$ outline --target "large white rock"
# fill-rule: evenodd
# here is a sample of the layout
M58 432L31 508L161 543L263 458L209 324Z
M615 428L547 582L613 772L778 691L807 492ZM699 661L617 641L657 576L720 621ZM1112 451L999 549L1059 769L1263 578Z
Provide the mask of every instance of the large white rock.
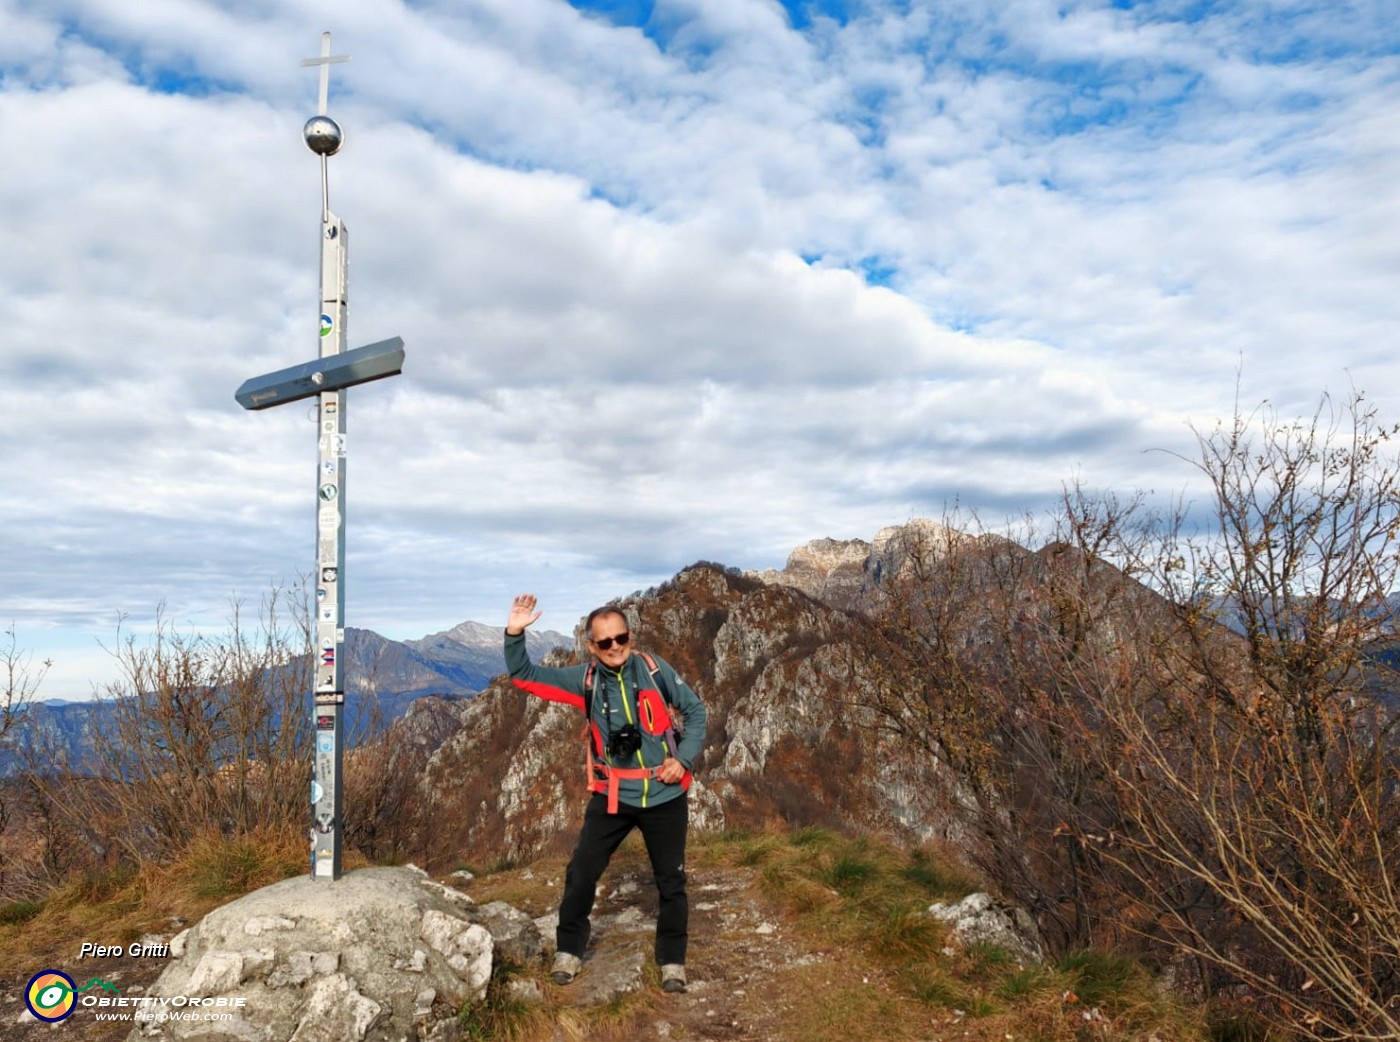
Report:
M350 872L334 882L303 877L268 886L210 913L183 936L183 950L150 989L151 997L181 1000L151 1009L180 1010L181 1019L147 1020L129 1036L129 1042L153 1038L197 1042L382 1042L427 1036L435 1027L432 1018L453 1019L462 1005L482 999L490 977L494 944L489 930L466 919L467 910L441 892L423 873L409 868L368 868ZM190 1003L189 998L243 1000L240 1007L208 1007ZM232 1011L232 1020L199 1015ZM435 999L426 1010L422 997L431 992Z

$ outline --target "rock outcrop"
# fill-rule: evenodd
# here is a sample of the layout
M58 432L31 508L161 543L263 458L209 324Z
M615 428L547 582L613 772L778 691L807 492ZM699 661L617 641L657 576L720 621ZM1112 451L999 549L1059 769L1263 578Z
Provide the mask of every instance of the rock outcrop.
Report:
M507 906L475 908L471 899L409 867L356 869L334 882L301 877L266 887L216 910L170 942L174 960L149 990L141 1025L129 1037L131 1041L154 1038L208 1042L380 1042L455 1038L459 1009L484 997L496 958L523 962L539 958L542 944L532 921ZM224 1020L204 1015L232 1011L237 1014Z
M893 577L910 575L956 546L977 538L929 519L915 519L903 525L888 526L879 530L871 543L860 539L839 540L828 538L817 539L794 549L782 570L751 571L744 574L767 584L792 587L835 608L862 611L879 601L881 584Z
M965 948L976 945L993 945L1008 951L1027 963L1040 964L1045 956L1034 921L1024 908L999 902L987 893L974 893L955 903L938 902L928 907L926 914L950 926L950 938L956 946Z
M868 580L866 570L871 552L871 544L859 539L841 540L822 538L807 543L792 550L783 569L746 573L766 583L785 585L799 590L813 598L838 607L855 608L862 604Z

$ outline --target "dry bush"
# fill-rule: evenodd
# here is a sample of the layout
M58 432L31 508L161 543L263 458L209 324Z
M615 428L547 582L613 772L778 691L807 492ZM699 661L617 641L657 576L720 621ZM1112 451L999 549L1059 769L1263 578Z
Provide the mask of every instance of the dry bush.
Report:
M311 767L308 693L311 689L309 633L303 623L288 625L281 616L282 596L275 590L264 602L260 618L250 626L236 605L226 633L215 637L178 632L162 609L148 644L129 637L113 652L124 676L102 692L105 726L93 729L91 765L67 765L58 756L37 758L28 775L46 815L76 836L86 836L97 861L164 859L179 851L196 835L241 835L259 828L305 827Z
M1108 913L1102 863L1089 848L1060 841L1059 831L1067 821L1101 821L1106 813L1094 759L1084 745L1082 688L1090 676L1099 684L1116 684L1132 673L1133 663L1114 651L1100 620L1130 615L1140 609L1144 591L1094 555L1071 550L1062 537L1037 554L1009 539L977 531L975 519L950 516L944 525L911 529L899 550L896 568L884 578L881 600L856 637L863 666L854 701L876 727L918 747L943 767L953 813L964 822L968 857L998 890L1033 911L1054 951L1117 941L1117 916Z
M950 784L974 835L977 862L999 888L1034 911L1054 951L1123 942L1125 931L1164 961L1193 962L1205 995L1247 996L1275 1022L1311 1038L1400 1039L1400 770L1396 687L1382 653L1395 634L1389 603L1400 568L1400 469L1385 429L1359 396L1338 410L1327 401L1309 421L1282 423L1268 413L1239 417L1200 437L1197 465L1213 492L1209 519L1184 508L1154 515L1142 501L1067 489L1053 542L1034 555L1004 541L949 530L907 550L868 631L880 661L859 699L876 721L947 765Z
M437 861L431 839L441 828L422 781L434 752L460 724L454 703L433 697L417 700L405 715L371 739L356 744L345 756L346 842L375 862ZM379 731L377 716L372 731Z
M1400 568L1400 468L1390 444L1394 434L1358 396L1339 409L1327 400L1310 420L1284 423L1268 413L1240 417L1200 437L1200 469L1214 492L1214 524L1203 532L1180 513L1132 551L1145 577L1169 595L1173 612L1135 685L1093 691L1095 720L1106 737L1105 779L1120 816L1113 835L1085 831L1108 859L1153 897L1162 934L1204 964L1217 985L1241 986L1270 1016L1309 1038L1400 1039L1400 755L1395 677L1377 654L1378 642L1395 634L1389 603Z
M168 934L174 922L194 922L213 908L240 894L306 871L306 846L304 828L276 830L258 829L244 836L196 836L177 857L159 865L150 861L138 867L127 864L106 872L72 873L67 880L49 888L43 901L32 903L24 920L0 924L0 965L27 965L70 960L80 940L97 937L129 943L148 933Z
M11 623L0 639L0 703L0 760L12 755L19 724L51 665L51 660L45 660L35 666L31 655L20 648L15 628ZM4 784L0 789L0 894L11 894L28 890L33 872L33 839L27 835L5 835L13 823L15 786Z

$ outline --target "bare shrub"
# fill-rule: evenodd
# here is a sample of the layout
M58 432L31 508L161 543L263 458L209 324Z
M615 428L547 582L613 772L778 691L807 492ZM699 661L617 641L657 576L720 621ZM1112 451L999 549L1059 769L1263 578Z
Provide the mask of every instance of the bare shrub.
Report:
M421 781L434 752L460 724L454 703L440 698L431 697L417 700L405 715L373 738L358 744L347 753L345 764L346 807L354 810L347 814L346 841L374 861L429 861L428 837L434 833L434 813Z
M20 648L15 627L11 625L4 629L0 644L0 696L0 750L4 750L10 741L12 730L26 707L31 703L45 676L52 664L52 660L44 660L36 666L31 654Z
M1214 492L1214 524L1204 530L1179 512L1135 558L1147 580L1169 594L1173 614L1136 685L1092 691L1096 720L1107 738L1104 778L1120 817L1113 835L1087 830L1084 838L1156 900L1160 928L1179 949L1201 959L1220 984L1243 986L1272 1016L1309 1038L1400 1039L1400 768L1395 677L1378 651L1396 632L1389 602L1400 568L1400 466L1389 443L1394 436L1359 395L1340 408L1326 398L1312 419L1288 423L1267 412L1237 417L1200 436L1199 468Z
M865 637L877 653L857 699L872 720L943 763L979 865L1004 892L1032 908L1055 951L1136 939L1158 958L1194 959L1206 994L1245 997L1272 1020L1311 1038L1400 1039L1400 756L1391 597L1400 569L1400 464L1375 413L1358 395L1340 409L1327 399L1311 420L1283 422L1267 412L1239 416L1200 436L1197 466L1213 492L1209 510L1149 511L1143 501L1067 488L1051 541L1036 553L957 524L923 531L885 586Z
M129 636L114 652L123 676L102 692L105 725L93 731L93 762L89 768L30 772L34 783L68 828L90 829L99 821L102 837L126 859L163 858L180 849L194 836L242 835L258 828L305 827L310 779L310 644L304 623L287 624L281 613L283 594L275 590L264 601L260 618L250 626L236 604L226 633L213 637L179 632L162 609L147 644Z
M16 740L24 712L31 704L52 662L46 659L35 665L31 654L20 648L15 627L11 624L0 639L0 726L0 760L16 754ZM16 791L22 795L22 787L6 783L0 786L0 893L10 894L15 885L27 891L33 871L34 839L27 828L17 835L13 829ZM15 879L17 869L21 878Z

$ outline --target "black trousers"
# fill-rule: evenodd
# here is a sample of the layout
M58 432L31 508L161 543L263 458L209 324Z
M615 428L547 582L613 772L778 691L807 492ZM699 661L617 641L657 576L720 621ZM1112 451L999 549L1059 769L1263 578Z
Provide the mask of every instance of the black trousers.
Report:
M633 828L641 829L660 897L654 956L658 965L685 963L688 938L688 903L684 865L688 818L688 799L683 796L646 809L619 803L617 814L608 815L606 794L594 794L587 808L581 833L567 870L556 936L556 950L582 957L589 938L590 920L598 881L618 847Z

